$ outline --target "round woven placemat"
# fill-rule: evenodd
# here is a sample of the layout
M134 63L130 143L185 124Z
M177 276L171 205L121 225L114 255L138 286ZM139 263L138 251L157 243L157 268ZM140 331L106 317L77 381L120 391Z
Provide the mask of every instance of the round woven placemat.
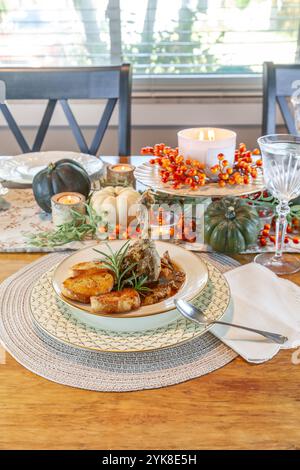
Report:
M83 350L67 346L51 338L34 327L30 311L30 295L34 284L39 277L62 259L66 254L57 253L46 256L27 266L3 282L0 287L0 339L4 347L18 362L31 371L49 380L66 385L91 390L120 392L164 387L175 384L204 375L222 367L234 359L238 355L209 333L194 339L187 343L166 349L149 352L135 353L103 353ZM239 264L227 256L213 254L202 254L202 256L224 272Z

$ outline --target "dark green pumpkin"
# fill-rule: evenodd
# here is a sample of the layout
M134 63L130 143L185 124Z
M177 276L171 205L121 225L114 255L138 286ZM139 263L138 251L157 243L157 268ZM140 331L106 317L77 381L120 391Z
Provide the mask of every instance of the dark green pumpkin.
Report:
M260 229L259 218L256 209L251 206L241 199L235 198L224 198L220 200L212 202L208 207L204 216L205 224L204 232L205 236L205 241L216 251L227 253L238 253L243 251L250 245L256 243Z
M80 193L88 197L91 187L89 176L83 167L78 163L69 159L63 159L53 163L52 163L35 175L32 186L35 199L39 206L45 211L49 213L51 212L51 197L56 194L68 191Z

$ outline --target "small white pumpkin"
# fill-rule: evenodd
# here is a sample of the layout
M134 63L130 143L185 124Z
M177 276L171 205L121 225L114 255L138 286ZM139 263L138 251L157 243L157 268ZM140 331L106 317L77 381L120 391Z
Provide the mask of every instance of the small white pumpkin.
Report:
M110 224L116 224L120 222L124 223L127 219L131 207L139 201L141 196L137 191L132 188L126 188L116 186L118 187L106 187L96 192L92 195L90 204L97 214L105 217L105 220ZM130 218L131 220L133 215L130 212Z

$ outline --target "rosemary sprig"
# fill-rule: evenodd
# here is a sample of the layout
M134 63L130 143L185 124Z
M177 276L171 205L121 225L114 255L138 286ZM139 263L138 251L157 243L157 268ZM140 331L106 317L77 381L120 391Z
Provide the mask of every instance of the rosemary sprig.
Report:
M251 205L259 207L260 206L268 207L272 207L274 208L278 204L278 200L271 195L265 197L263 192L258 196L260 197L255 198L252 196L247 197L243 198L243 200L251 204Z
M127 279L126 283L127 282L130 285L138 292L142 295L143 295L147 292L151 291L151 289L149 287L145 286L145 284L148 280L147 276L143 276L137 277L135 273L133 271L133 274L131 278Z
M137 263L133 263L129 265L126 269L123 269L123 262L129 248L130 241L128 241L119 249L115 253L107 242L106 245L108 247L109 253L104 252L95 248L93 249L102 256L101 262L106 266L114 273L116 281L115 282L116 290L122 290L126 283L125 275L134 269Z
M74 210L71 210L72 216L72 220L62 225L58 226L56 230L48 231L44 231L34 234L26 234L30 245L38 247L54 247L63 245L73 241L81 241L89 238L93 238L97 230L97 226L102 222L102 217L97 215L95 211L86 203L86 208L87 214L82 214Z

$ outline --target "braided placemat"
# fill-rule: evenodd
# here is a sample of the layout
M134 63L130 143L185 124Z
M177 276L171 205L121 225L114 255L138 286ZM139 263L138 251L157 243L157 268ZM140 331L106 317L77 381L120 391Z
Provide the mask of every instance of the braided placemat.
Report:
M66 254L57 253L46 256L27 266L3 282L0 287L0 339L4 347L18 362L31 371L49 380L62 384L89 390L117 392L156 388L172 385L197 377L204 375L222 367L234 359L238 355L230 349L210 333L194 339L190 342L167 349L138 353L103 353L83 350L67 346L51 338L43 332L37 330L34 326L30 312L30 296L33 286L39 277L62 259ZM239 264L227 256L213 254L200 255L224 272Z

